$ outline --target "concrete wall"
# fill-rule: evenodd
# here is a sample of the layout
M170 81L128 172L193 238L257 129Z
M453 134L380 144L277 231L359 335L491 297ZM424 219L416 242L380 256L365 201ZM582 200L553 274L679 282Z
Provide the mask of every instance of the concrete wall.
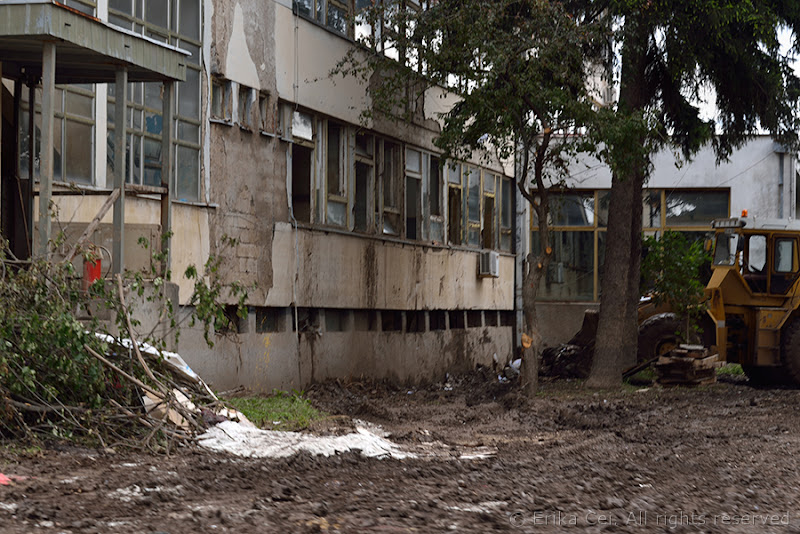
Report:
M222 390L242 385L256 391L269 392L276 388L284 390L302 388L313 382L333 378L353 378L368 377L404 383L425 383L443 380L446 372L466 372L479 364L490 366L495 353L503 363L510 358L513 350L512 328L490 326L419 333L397 332L365 332L361 331L296 333L291 331L264 334L244 333L229 337L215 336L215 347L211 351L200 342L201 335L188 335L185 331L179 343L180 354L193 369L211 382L214 388Z
M300 229L296 236L291 224L276 224L272 253L275 283L264 305L271 306L288 306L293 300L293 279L297 273L296 302L300 306L345 308L413 310L436 309L513 309L513 283L514 265L513 256L501 255L499 278L477 278L479 251L412 245L319 230Z

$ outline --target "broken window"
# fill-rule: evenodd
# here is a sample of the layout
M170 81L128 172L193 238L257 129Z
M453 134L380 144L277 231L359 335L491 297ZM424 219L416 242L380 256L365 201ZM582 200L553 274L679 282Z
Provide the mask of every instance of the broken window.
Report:
M465 166L464 172L466 184L468 188L467 199L467 218L468 222L467 229L467 244L471 246L480 246L481 217L481 210L480 212L481 200L480 171L473 167L469 167Z
M448 240L450 244L458 245L462 244L463 237L462 232L463 207L461 177L461 165L457 163L452 163L447 165L448 187Z
M271 102L269 93L265 91L260 91L258 94L258 123L259 129L262 133L277 134L277 107Z
M246 130L252 129L253 123L252 103L253 99L253 90L249 87L243 85L239 85L238 92L238 105L237 116L240 127Z
M496 240L498 224L498 217L495 209L495 205L497 182L497 177L494 173L483 172L483 223L481 233L481 244L484 249L492 249L497 248L496 244Z
M291 203L292 213L296 221L310 223L312 210L312 184L315 173L315 165L313 135L313 116L295 110L292 116L292 123L291 134L292 138L291 155Z
M410 149L406 149L406 200L405 204L406 222L406 239L417 240L421 238L421 190L422 168L422 153L416 150Z
M326 223L340 226L347 226L347 203L346 190L347 186L346 157L346 131L343 126L329 120L327 124L326 147L326 167L327 199L327 212Z
M361 232L366 232L372 230L372 223L369 218L370 210L369 201L371 196L369 192L374 186L374 156L375 140L374 136L365 133L357 132L356 138L355 190L353 215L354 219L354 230Z
M500 250L511 252L512 249L512 228L514 199L513 198L514 190L510 179L503 177L501 180L501 202L500 225Z
M400 224L401 208L400 204L401 148L398 143L383 141L382 174L381 184L383 205L382 222L382 234L400 235Z
M434 156L430 156L428 168L428 195L430 215L430 240L436 243L444 243L444 223L442 205L442 192L443 190L441 177L440 160Z
M222 121L229 122L232 120L231 102L231 85L230 81L214 77L212 81L211 108L211 118Z

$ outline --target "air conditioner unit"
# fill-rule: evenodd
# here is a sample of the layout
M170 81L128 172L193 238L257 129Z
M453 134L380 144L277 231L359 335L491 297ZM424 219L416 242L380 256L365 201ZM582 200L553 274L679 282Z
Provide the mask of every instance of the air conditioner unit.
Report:
M499 253L494 251L481 251L479 259L479 265L478 276L481 278L490 277L499 278Z

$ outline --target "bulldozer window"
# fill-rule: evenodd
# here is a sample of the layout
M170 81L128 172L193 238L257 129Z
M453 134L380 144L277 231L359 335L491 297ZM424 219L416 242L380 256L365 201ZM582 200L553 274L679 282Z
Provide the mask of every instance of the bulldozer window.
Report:
M738 248L739 237L738 234L733 234L721 233L717 235L714 253L714 264L721 266L731 266L735 265Z
M775 250L774 271L780 273L786 273L798 271L798 262L795 244L795 240L791 238L778 238L775 243Z
M749 273L764 274L764 269L767 262L767 257L766 236L762 235L753 235L748 238L748 250L747 269Z

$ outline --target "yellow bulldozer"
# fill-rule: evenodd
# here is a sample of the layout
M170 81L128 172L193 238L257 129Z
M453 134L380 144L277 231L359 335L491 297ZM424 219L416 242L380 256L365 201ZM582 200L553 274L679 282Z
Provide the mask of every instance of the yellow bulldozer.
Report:
M800 385L800 275L800 221L748 218L744 212L743 216L714 221L712 275L706 287L707 313L700 322L702 344L718 352L720 360L739 364L753 383L770 383L779 382ZM639 311L639 362L648 361L673 349L678 343L676 332L681 329L676 315L644 301Z

